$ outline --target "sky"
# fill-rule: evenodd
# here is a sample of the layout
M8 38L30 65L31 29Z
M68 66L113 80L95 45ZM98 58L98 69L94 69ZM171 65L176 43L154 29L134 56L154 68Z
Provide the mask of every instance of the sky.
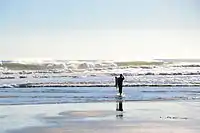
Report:
M42 59L68 59L72 60L83 59L92 60L96 59L107 60L130 60L172 58L200 58L200 0L0 0L0 60L41 58Z

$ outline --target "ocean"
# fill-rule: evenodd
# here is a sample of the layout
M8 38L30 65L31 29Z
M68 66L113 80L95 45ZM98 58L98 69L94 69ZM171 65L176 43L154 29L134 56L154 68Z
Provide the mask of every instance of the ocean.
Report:
M0 105L38 104L47 104L70 103L100 102L115 101L116 99L117 90L114 86L114 77L122 73L125 77L123 92L124 92L125 96L122 100L129 101L142 101L179 100L196 101L200 99L200 60L198 60L158 59L159 60L137 61L129 61L123 62L99 60L37 60L27 61L23 60L1 61L0 64Z

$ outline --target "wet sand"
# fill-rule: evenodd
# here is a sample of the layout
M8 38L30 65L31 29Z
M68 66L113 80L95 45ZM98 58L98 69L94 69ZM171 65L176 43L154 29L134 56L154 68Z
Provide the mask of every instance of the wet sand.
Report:
M115 101L117 102L97 103L90 103L60 104L38 105L19 105L7 106L9 105L0 106L0 120L1 130L0 132L4 133L81 133L95 133L108 133L112 132L119 133L200 133L200 102L196 102L172 101L158 101L154 102L148 101L144 102L129 102Z

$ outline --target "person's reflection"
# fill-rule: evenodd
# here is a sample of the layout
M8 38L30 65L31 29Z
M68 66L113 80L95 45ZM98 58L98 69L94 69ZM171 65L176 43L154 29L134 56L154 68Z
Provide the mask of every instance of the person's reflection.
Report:
M116 106L116 110L117 112L116 117L119 118L123 118L123 100L117 100L116 103L117 103Z

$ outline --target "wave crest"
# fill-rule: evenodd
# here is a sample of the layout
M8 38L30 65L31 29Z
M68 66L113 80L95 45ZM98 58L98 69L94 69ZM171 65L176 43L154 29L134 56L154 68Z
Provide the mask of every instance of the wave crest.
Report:
M109 68L116 68L117 66L118 65L113 62L109 61L74 61L56 60L46 60L42 61L35 62L31 61L30 62L24 61L1 61L0 66L1 70L5 69L8 70L68 70L85 69L87 70L90 69Z

